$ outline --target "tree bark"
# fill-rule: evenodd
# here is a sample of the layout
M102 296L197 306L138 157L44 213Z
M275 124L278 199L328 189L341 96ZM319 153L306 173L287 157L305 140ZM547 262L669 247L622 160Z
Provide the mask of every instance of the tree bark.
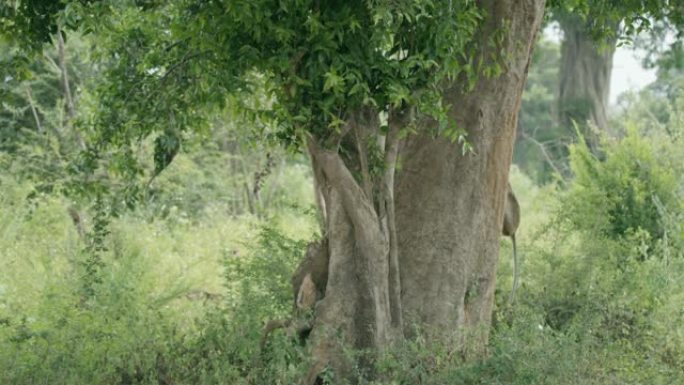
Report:
M389 111L389 131L384 139L385 174L373 177L366 173L369 133L379 133L377 111L353 111L347 118L348 125L334 138L310 138L308 144L329 257L327 283L322 298L315 306L313 328L308 339L314 361L303 383L314 384L322 371L330 367L337 377L349 377L353 366L371 370L373 358L417 325L439 340L456 336L461 343L454 348L465 353L482 353L486 346L492 310L497 259L517 115L534 39L542 19L545 0L481 0L479 4L487 14L473 48L484 65L499 65L502 74L479 80L473 89L466 89L467 79L459 80L445 86L445 99L452 107L448 115L465 129L475 152L462 154L461 144L434 135L434 122L418 117L419 131L401 142L399 128L414 120L412 111ZM362 350L361 356L350 359L344 352L344 346ZM342 142L347 151L338 151Z
M576 134L573 122L576 123L588 146L595 155L598 151L598 137L596 129L600 132L606 132L608 124L607 112L610 90L610 84L616 40L615 36L608 38L602 45L588 34L585 24L578 17L570 15L562 15L559 20L564 35L561 47L561 59L558 107L558 122L568 130L568 135L574 138ZM617 24L613 29L614 35L618 28Z
M443 338L450 335L461 342L460 348L466 355L482 353L486 346L492 311L496 270L509 168L511 161L518 112L533 45L543 15L544 1L534 0L516 1L491 0L479 2L488 14L480 34L481 39L477 48L483 57L489 57L493 48L487 42L500 31L506 31L500 47L502 72L499 76L480 79L472 90L466 91L463 82L456 82L447 89L445 97L452 107L448 114L468 133L467 139L473 147L472 153L463 154L459 144L440 137L436 138L425 132L409 137L401 150L402 168L397 175L396 202L400 273L404 319L414 321Z
M389 238L383 230L372 201L356 181L336 150L323 149L312 137L309 143L309 151L313 162L317 184L322 191L326 213L325 217L329 259L328 278L324 297L316 307L314 327L311 336L313 343L312 351L315 361L304 382L313 385L324 367L331 367L338 376L347 377L353 365L343 353L345 346L372 352L382 351L390 342L391 328L389 265ZM368 368L372 357L360 357L361 365Z

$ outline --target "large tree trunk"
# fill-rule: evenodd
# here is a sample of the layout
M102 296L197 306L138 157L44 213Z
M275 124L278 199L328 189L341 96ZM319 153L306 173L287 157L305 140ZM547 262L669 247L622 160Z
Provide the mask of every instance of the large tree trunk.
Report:
M506 31L502 47L503 73L499 76L480 80L472 91L462 92L465 86L458 82L449 88L445 97L451 106L450 116L468 132L467 140L474 146L472 153L463 154L459 145L444 138L435 138L426 132L409 137L401 151L402 167L397 176L396 201L403 306L406 320L415 320L441 334L454 333L464 342L463 348L476 353L482 351L487 341L492 310L498 252L508 175L515 135L517 115L534 39L542 18L544 1L495 0L482 2L488 14L488 22L482 28L480 48L485 58L489 55L487 41L503 27Z
M351 364L343 352L345 346L375 352L383 350L391 340L392 326L390 303L390 236L375 208L372 196L354 178L337 150L325 150L312 138L309 143L309 150L312 160L318 193L322 195L329 260L327 281L323 298L316 307L314 327L311 336L313 343L312 351L315 361L304 382L312 385L325 367L331 367L338 376L349 376ZM365 368L372 357L362 358L361 363Z
M575 137L574 121L576 123L588 146L595 154L598 150L598 136L596 130L604 133L608 126L607 111L610 89L610 83L616 40L615 36L609 38L602 44L597 42L588 34L585 24L578 17L571 15L564 15L558 18L563 32L563 39L561 47L561 59L558 107L558 121L562 126L567 128L569 136ZM612 31L617 33L617 24Z
M360 368L370 368L375 354L387 348L416 324L435 338L456 337L465 344L454 347L464 352L482 352L486 344L492 309L498 251L517 114L534 38L542 19L545 0L483 0L478 2L487 15L474 48L485 65L495 65L491 58L497 58L502 74L480 79L473 89L466 90L467 80L457 81L445 87L445 99L452 106L449 116L468 132L468 140L475 151L463 155L460 144L434 134L434 123L418 117L422 125L418 133L410 136L400 148L399 129L414 117L412 111L389 111L389 133L378 141L384 145L386 172L374 181L367 171L367 145L369 137L378 132L377 111L350 112L347 125L335 139L310 138L309 145L318 199L321 207L329 261L323 296L315 308L313 327L309 340L314 362L304 382L312 385L327 366L338 376L348 376L353 363L343 352L343 345L363 350L365 355L356 358ZM399 162L402 166L395 179L395 166ZM323 282L313 276L314 285Z

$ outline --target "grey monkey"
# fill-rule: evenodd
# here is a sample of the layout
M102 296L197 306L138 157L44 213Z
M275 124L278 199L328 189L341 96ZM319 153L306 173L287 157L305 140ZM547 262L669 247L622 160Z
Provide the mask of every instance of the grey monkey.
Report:
M513 249L514 275L512 290L509 299L509 305L513 303L515 292L518 286L519 276L519 265L517 257L516 242L515 235L520 223L520 207L509 181L507 189L507 192L502 230L502 235L510 237L512 241Z

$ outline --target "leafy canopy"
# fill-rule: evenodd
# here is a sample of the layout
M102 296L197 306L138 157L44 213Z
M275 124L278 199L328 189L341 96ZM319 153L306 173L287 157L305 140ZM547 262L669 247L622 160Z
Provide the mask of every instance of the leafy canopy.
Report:
M101 102L96 124L103 142L121 144L157 129L171 135L198 125L206 114L206 108L223 108L227 103L274 130L268 132L289 144L296 144L304 131L323 138L341 127L352 111L367 107L379 111L413 105L436 117L444 116L445 107L440 104L440 83L460 75L474 76L473 60L466 52L482 16L471 1L453 1L449 7L429 0L379 1L331 1L298 0L284 1L262 0L213 2L175 1L145 10L134 6L115 9L108 25L100 31L108 36L103 48L110 69L100 90Z
M575 21L584 22L587 30L595 39L618 37L623 41L631 41L643 32L653 32L655 24L662 23L672 26L676 30L684 24L684 3L678 0L549 0L546 7L550 9L550 16L556 19L571 18ZM678 38L682 38L682 31L677 31ZM620 27L618 32L619 36L615 36L617 27Z
M327 0L170 0L77 0L65 1L14 0L0 5L0 32L10 44L35 52L54 36L57 26L93 34L99 68L105 69L92 103L82 108L80 127L88 130L91 146L78 169L94 168L96 158L109 147L120 149L119 165L133 176L143 172L131 159L134 142L155 134L155 173L164 168L189 132L202 132L213 111L225 111L227 106L247 116L267 138L298 147L303 137L310 134L324 141L341 130L355 112L363 109L387 114L396 109L413 109L438 120L440 132L456 139L462 134L446 119L447 106L442 103L443 86L453 79L465 80L466 87L472 86L479 75L496 75L501 67L496 57L477 57L474 44L480 24L488 17L472 0ZM625 20L627 32L649 27L650 18L681 20L682 6L670 1L553 0L548 5L553 12L572 12L590 20L597 31L606 31L618 20ZM480 42L495 47L506 31L499 31L491 41ZM14 56L14 68L22 67L18 54Z
M93 32L99 68L105 68L93 103L82 111L82 127L90 128L91 147L80 167L84 169L94 168L98 156L111 146L122 154L120 163L133 175L143 172L128 160L135 142L152 134L157 135L155 156L157 172L189 132L202 132L214 112L231 109L245 115L262 130L264 136L297 148L306 132L323 140L339 131L355 112L365 108L379 114L394 109L413 108L440 121L440 129L447 129L446 108L441 101L442 85L461 76L473 85L477 75L485 70L493 74L497 68L481 66L486 60L474 57L472 48L478 26L485 16L471 0L453 0L447 3L430 0L370 0L336 1L304 0L208 1L186 0L164 1L130 1L65 1L48 10L36 6L34 16L49 24L78 25L83 32ZM16 1L13 6L3 7L1 31L7 34L30 30L32 2ZM50 33L31 36L33 43L50 40ZM23 47L35 48L35 44L23 43Z

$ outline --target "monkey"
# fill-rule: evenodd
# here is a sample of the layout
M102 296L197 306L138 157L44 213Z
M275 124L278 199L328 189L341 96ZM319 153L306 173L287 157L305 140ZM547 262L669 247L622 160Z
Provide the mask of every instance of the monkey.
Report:
M72 222L76 228L78 234L81 239L84 239L85 235L85 232L83 226L83 222L81 216L79 212L75 206L69 206L67 210Z
M504 209L505 209L502 230L502 235L510 237L512 242L513 250L514 275L512 289L509 298L509 305L512 305L514 298L515 292L518 286L519 274L519 265L517 257L516 243L516 239L515 235L520 223L520 207L509 181L507 188L507 194Z
M309 271L304 277L298 291L297 296L295 303L296 308L302 310L312 309L316 301L317 295L318 297L316 287L313 281L311 273Z
M327 239L309 244L304 260L301 262L292 276L291 281L294 297L294 311L303 311L311 309L315 303L323 297L327 286L329 257L327 247Z
M328 278L328 269L329 259L327 239L309 244L305 257L292 275L291 281L294 297L293 309L294 317L285 319L277 319L268 321L262 330L260 345L260 352L264 351L268 335L275 330L283 328L287 330L288 335L296 334L303 345L312 329L311 320L304 316L314 309L316 303L324 297Z

